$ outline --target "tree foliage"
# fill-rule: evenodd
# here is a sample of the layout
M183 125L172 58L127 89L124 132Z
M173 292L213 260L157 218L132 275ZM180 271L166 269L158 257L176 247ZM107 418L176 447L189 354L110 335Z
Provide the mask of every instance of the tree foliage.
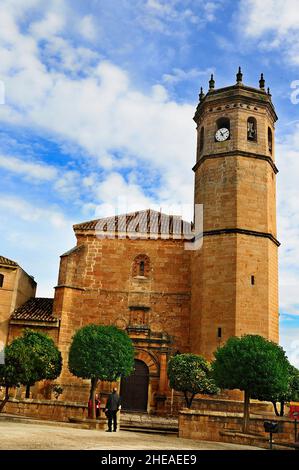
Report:
M132 342L128 335L114 326L89 325L82 328L76 332L73 338L69 353L69 369L72 374L78 377L91 380L90 398L93 402L92 411L92 416L94 419L94 395L98 380L111 381L115 381L120 377L129 375L132 372L134 363L134 350Z
M214 394L218 392L218 388L216 386L214 381L211 377L211 365L201 356L187 353L185 354L179 354L174 356L169 360L167 372L169 379L170 387L177 391L183 392L186 400L187 407L190 408L195 395L200 393L205 394Z
M11 387L18 386L20 383L18 375L15 366L14 362L10 359L9 352L9 348L6 346L4 350L4 354L5 360L4 364L0 364L0 385L5 387L5 395L0 405L0 413L3 410L5 405L9 399L9 388Z
M17 386L21 384L26 386L26 397L29 398L30 387L38 381L46 379L51 380L57 378L60 374L62 366L62 360L60 352L52 339L45 334L26 329L23 335L13 340L12 343L5 348L5 364L0 366L0 377L1 383L5 386L8 394L8 387Z
M9 362L10 358L14 364L20 383L27 387L26 396L28 399L30 387L38 381L46 379L51 380L55 379L60 375L62 366L62 358L60 352L51 338L45 334L27 329L26 329L21 337L16 338L8 347L8 356L5 360Z
M6 346L4 352L5 350L5 362L4 364L0 364L0 385L6 387L10 388L8 387L18 386L20 383L19 377L16 368L16 366L10 353L10 350L8 346Z
M285 398L285 401L299 401L299 370L295 367L291 365L290 364L289 375L290 373L289 389L287 394Z
M70 372L78 377L89 379L95 378L107 381L114 381L119 377L128 375L133 370L134 350L131 340L125 332L113 326L88 325L77 331L73 338L69 354L69 368Z
M214 380L218 386L225 389L239 389L245 392L244 411L244 421L243 430L248 431L249 415L249 404L250 398L255 398L259 396L278 396L287 392L288 387L289 369L289 363L283 349L275 343L267 340L259 335L245 335L240 338L236 337L230 338L224 346L217 349L212 367Z
M271 401L273 405L276 416L284 416L285 402L295 401L299 401L299 370L295 367L289 363L288 366L288 377L286 390L279 393L271 393L257 394L252 397L259 400L264 401ZM277 406L277 402L281 403L280 404L280 412L278 411Z

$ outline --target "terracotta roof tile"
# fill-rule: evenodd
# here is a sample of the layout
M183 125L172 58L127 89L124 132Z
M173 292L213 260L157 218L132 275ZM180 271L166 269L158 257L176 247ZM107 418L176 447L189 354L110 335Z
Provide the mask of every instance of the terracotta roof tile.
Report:
M58 320L53 315L53 298L31 298L21 306L16 309L11 316L11 320L37 321L50 322L55 322Z
M149 209L147 210L98 219L77 224L73 226L75 231L90 231L117 233L134 233L134 232L145 235L149 233L159 235L182 235L186 238L190 239L194 236L191 223L182 220L181 216L169 215Z
M0 256L0 264L3 265L13 266L18 267L18 264L14 261L7 258L3 256Z

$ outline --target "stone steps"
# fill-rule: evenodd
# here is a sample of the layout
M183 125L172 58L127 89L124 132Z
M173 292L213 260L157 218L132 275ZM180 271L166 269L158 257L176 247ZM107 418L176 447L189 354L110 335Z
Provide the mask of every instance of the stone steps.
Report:
M161 416L150 415L146 413L142 413L134 412L131 413L127 412L122 412L120 422L120 429L122 430L156 434L178 435L178 418L168 418Z
M177 436L178 436L178 431L162 429L158 429L139 427L120 425L120 430L125 431L142 433L149 434L172 435Z

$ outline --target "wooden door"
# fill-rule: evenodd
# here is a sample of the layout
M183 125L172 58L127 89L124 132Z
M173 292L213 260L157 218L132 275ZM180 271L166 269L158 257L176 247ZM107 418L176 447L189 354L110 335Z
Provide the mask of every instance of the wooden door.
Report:
M144 362L139 360L135 360L134 370L132 374L127 377L122 379L121 384L120 396L121 396L122 409L126 410L137 411L147 411L148 394L149 376L149 371L147 366Z

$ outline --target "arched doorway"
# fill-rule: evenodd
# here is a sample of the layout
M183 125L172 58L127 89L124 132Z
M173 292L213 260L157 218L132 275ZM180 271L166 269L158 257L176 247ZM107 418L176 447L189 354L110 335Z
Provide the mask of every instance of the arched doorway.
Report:
M126 378L122 378L121 385L120 393L122 406L122 409L126 410L137 411L147 411L148 394L149 376L149 370L146 364L143 361L135 359L134 364L134 370L132 374Z

